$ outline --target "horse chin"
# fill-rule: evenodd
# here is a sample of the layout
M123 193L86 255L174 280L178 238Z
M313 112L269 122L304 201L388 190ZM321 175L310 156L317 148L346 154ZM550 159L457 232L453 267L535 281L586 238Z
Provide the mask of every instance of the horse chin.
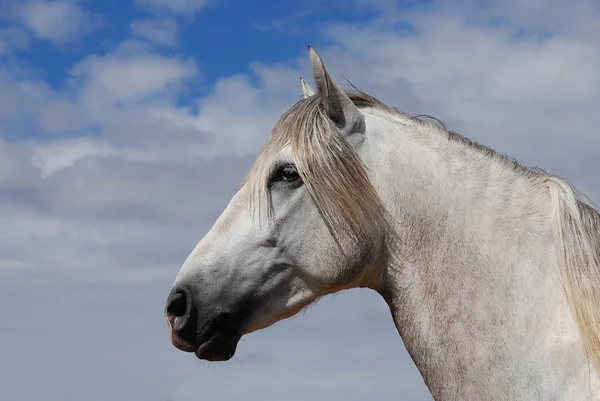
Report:
M211 362L228 361L235 355L238 342L241 337L238 333L229 335L219 332L213 335L206 341L202 343L194 353L198 359Z
M207 324L204 324L203 329L199 330L199 334L196 340L194 353L198 359L211 362L222 361L227 361L235 355L238 343L246 328L250 312L249 308L240 308L234 313L222 313L209 320Z

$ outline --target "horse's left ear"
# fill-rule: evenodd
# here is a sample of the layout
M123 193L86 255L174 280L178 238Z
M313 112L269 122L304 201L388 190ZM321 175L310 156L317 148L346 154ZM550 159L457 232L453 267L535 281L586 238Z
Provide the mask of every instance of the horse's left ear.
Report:
M364 133L364 117L345 92L334 80L327 71L320 57L313 48L309 45L309 54L315 82L317 87L317 93L326 112L329 117L337 126L343 135L350 135L357 132Z

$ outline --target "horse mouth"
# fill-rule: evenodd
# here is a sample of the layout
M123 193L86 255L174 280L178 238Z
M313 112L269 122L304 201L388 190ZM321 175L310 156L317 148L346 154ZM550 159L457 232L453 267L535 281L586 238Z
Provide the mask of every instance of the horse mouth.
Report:
M235 354L239 340L242 336L238 333L227 334L223 332L217 332L199 346L194 353L197 358L201 360L205 360L210 362L227 361L231 359Z
M194 353L198 359L209 361L227 361L235 355L238 343L242 336L250 319L251 309L245 304L233 308L229 308L225 311L221 308L200 314L196 311L200 308L193 304L186 309L171 309L172 314L167 313L167 321L170 331L171 342L177 349L189 353Z

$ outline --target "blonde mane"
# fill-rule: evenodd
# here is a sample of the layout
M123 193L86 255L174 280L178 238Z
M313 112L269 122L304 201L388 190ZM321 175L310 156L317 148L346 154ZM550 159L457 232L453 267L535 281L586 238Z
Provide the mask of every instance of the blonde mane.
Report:
M373 243L375 236L390 234L387 214L377 193L368 178L368 171L352 147L337 133L337 129L324 112L319 97L315 95L300 101L281 117L268 141L242 185L249 185L253 188L254 198L252 204L258 203L259 210L266 206L271 210L268 183L270 163L281 149L290 146L299 173L311 196L330 231L340 244ZM346 92L357 107L382 110L399 119L414 121L415 124L432 128L452 141L460 143L501 162L508 168L547 184L552 211L552 220L566 294L580 330L586 350L596 369L600 372L600 212L585 202L565 180L548 174L542 170L528 168L507 157L447 129L442 124L438 125L389 107L377 99L357 90Z
M572 187L565 181L557 177L548 177L547 180L550 190L552 202L555 235L559 245L558 247L566 293L583 338L586 350L597 371L600 371L600 213L591 206L585 203L579 198Z

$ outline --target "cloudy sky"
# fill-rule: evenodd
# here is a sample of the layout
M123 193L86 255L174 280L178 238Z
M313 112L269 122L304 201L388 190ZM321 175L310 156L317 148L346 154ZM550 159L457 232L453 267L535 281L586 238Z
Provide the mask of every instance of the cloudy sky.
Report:
M181 263L223 209L281 113L300 98L299 76L310 77L306 45L315 45L331 72L400 109L437 116L451 128L526 163L566 177L593 200L600 202L600 3L596 0L401 1L349 0L248 1L244 0L0 0L0 346L0 397L13 401L78 401L297 400L432 400L406 352L383 302L370 291L352 291L326 298L300 316L243 338L235 360L211 365L173 348L162 313L165 299Z

